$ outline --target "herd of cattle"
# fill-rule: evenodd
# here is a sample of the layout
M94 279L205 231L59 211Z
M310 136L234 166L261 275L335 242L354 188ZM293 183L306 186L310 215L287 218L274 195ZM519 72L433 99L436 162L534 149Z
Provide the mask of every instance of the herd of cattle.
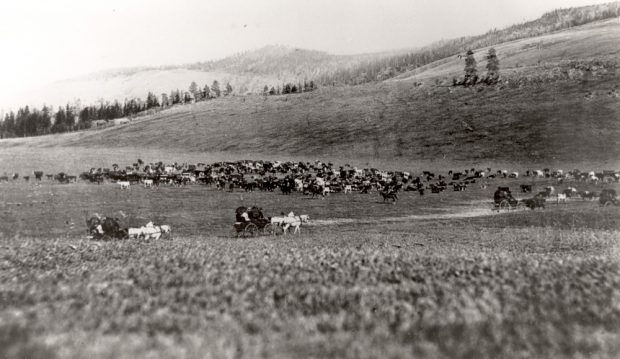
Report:
M278 189L285 194L300 192L308 195L324 197L330 193L342 192L346 194L353 192L367 193L374 189L380 193L385 201L397 201L399 190L416 191L422 196L427 191L439 193L451 188L455 191L464 191L469 186L474 185L485 189L493 178L511 178L516 179L524 177L553 179L559 184L565 182L572 185L562 192L559 196L591 198L596 193L576 190L574 183L581 182L593 184L611 183L620 181L620 171L605 171L599 172L574 170L565 172L559 169L528 170L521 174L505 170L479 169L472 168L459 171L448 170L447 175L424 171L416 175L405 171L384 171L374 168L365 168L361 169L347 165L336 167L333 163L317 162L301 162L259 161L247 160L228 162L185 164L144 163L139 161L122 169L116 164L109 168L93 168L79 175L79 179L87 182L101 184L107 181L117 183L121 189L128 189L133 185L141 185L148 188L161 185L182 186L197 184L211 185L223 190L232 192L236 190L249 191L259 190L272 192ZM45 178L62 183L76 182L78 177L62 173L55 174L46 174ZM0 182L19 179L19 174L0 176ZM34 171L32 175L34 180L39 181L44 179L43 171ZM531 184L522 184L521 189L523 193L532 192ZM31 177L27 175L22 177L25 181L29 181Z

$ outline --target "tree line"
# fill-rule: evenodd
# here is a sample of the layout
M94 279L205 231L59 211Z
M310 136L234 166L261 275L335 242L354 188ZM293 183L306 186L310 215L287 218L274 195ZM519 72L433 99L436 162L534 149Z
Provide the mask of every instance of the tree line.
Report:
M206 100L229 95L234 91L229 82L224 87L224 91L220 90L220 83L216 79L210 86L206 85L201 89L194 81L190 85L188 91L172 90L169 95L164 92L159 96L149 91L145 100L136 98L119 102L119 100L102 102L96 105L81 106L68 104L54 109L45 105L40 109L28 106L21 107L16 111L10 111L0 118L0 138L26 137L69 132L91 128L96 121L108 121L121 118L134 116L149 109L168 107L174 105Z
M284 83L281 88L279 85L277 87L271 86L271 88L267 85L264 86L262 94L266 95L296 94L299 93L310 92L315 90L319 87L312 80L308 82L309 81L304 80L303 85L301 81L296 84L294 83Z

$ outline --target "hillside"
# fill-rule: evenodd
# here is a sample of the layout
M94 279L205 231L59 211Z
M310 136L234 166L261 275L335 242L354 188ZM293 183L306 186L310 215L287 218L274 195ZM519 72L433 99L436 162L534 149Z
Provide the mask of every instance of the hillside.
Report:
M77 78L60 81L20 95L10 101L15 106L29 105L39 107L45 104L55 106L75 103L78 98L82 104L88 105L102 100L109 101L136 98L144 99L149 91L159 95L176 89L187 90L191 81L196 81L200 87L217 80L221 83L230 82L236 94L260 93L265 85L277 86L287 82L297 83L305 79L312 80L321 85L346 84L350 85L380 81L398 76L416 69L424 68L438 60L461 54L468 49L476 49L539 36L604 19L618 17L620 13L620 2L606 4L556 10L543 14L540 18L511 26L501 30L493 29L484 34L441 41L418 49L405 49L379 53L348 55L334 55L319 51L279 46L266 46L262 48L233 55L219 60L158 67L139 67L108 70Z
M605 21L527 40L514 41L497 47L501 56L502 76L509 80L500 85L470 88L445 86L453 67L457 72L458 62L451 58L429 65L425 71L417 71L397 80L359 86L327 87L311 93L285 96L233 96L213 101L174 107L136 120L130 124L106 129L29 139L0 141L1 147L27 146L31 148L54 146L99 149L127 147L137 154L150 149L174 152L201 153L214 152L256 157L285 155L291 157L357 159L388 159L405 162L448 160L459 162L517 162L530 164L577 163L605 163L620 167L620 78L618 58L620 49L620 21ZM525 51L536 44L544 44L535 50Z

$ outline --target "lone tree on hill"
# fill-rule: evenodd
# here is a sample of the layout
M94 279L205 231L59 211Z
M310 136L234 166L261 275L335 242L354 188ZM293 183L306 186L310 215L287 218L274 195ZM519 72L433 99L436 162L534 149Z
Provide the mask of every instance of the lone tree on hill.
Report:
M486 81L490 84L494 84L498 82L499 78L499 60L497 57L496 51L494 48L490 48L486 57L487 59L487 63L486 67L487 71Z
M466 54L465 65L465 71L464 86L471 86L475 85L478 79L477 72L477 63L474 57L474 53L472 50L468 50Z

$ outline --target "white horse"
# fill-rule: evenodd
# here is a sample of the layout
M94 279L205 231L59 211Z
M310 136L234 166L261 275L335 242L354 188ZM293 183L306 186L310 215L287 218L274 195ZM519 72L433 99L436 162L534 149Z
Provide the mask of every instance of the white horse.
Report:
M152 239L156 240L165 235L167 238L171 238L171 228L169 225L165 225L157 226L152 223L154 222L150 222L145 226L138 228L128 228L128 238L135 238Z
M310 216L306 215L295 216L293 212L290 212L287 216L273 217L272 216L271 221L272 225L277 225L283 227L283 232L285 235L290 227L294 228L293 234L300 233L300 227L302 223L308 223Z

